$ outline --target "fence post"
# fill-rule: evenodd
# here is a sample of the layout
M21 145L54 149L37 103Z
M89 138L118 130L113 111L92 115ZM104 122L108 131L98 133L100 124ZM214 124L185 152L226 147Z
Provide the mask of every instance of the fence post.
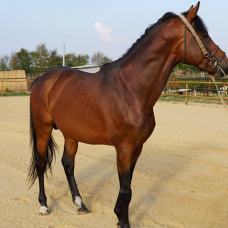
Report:
M4 92L3 87L3 74L2 76L2 97Z
M188 103L188 83L186 83L186 106Z
M225 100L226 91L226 89L225 91L226 87L224 83L224 90L223 97Z
M208 92L209 94L209 98L211 95L211 84L209 80L209 88Z

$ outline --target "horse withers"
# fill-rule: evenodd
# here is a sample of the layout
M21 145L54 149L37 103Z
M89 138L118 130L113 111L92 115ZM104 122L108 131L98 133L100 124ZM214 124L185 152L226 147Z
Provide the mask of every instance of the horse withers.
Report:
M224 52L216 45L208 34L206 27L201 19L197 14L199 7L199 2L196 6L183 13L184 19L172 13L166 13L153 25L147 29L142 37L136 41L123 57L105 66L98 72L94 74L86 73L75 69L59 67L48 72L34 81L32 89L30 102L31 110L31 140L33 153L30 168L29 179L33 184L38 176L39 182L39 190L40 214L44 215L49 213L44 185L44 174L51 166L55 151L55 143L51 135L53 128L58 129L62 132L65 140L62 162L72 195L73 201L78 207L78 214L88 213L78 189L74 176L74 162L79 142L90 144L102 144L114 146L117 154L117 166L120 188L114 211L117 216L119 227L130 228L128 214L132 194L131 187L131 182L135 166L144 144L153 132L155 123L153 108L164 88L169 76L176 64L182 62L199 68L220 77L228 72L228 59Z

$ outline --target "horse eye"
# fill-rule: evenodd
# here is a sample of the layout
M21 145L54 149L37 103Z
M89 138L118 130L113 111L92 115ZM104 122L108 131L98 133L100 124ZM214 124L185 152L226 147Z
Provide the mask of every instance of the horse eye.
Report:
M206 39L207 38L210 36L208 34L205 34L201 36Z

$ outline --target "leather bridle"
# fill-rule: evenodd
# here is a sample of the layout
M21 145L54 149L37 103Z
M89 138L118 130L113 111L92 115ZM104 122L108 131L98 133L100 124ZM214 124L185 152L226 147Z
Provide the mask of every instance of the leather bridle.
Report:
M201 40L193 28L193 27L188 21L185 17L184 15L180 14L178 16L184 24L184 54L183 58L182 63L184 63L186 55L186 27L191 32L193 36L196 40L199 46L203 53L205 58L207 58L207 62L205 66L204 70L206 70L208 66L208 63L210 63L210 67L213 69L217 68L219 70L223 73L224 77L226 74L222 68L221 68L220 64L226 55L224 51L223 54L220 58L216 56L217 51L219 50L219 46L216 47L215 51L211 54L209 54Z

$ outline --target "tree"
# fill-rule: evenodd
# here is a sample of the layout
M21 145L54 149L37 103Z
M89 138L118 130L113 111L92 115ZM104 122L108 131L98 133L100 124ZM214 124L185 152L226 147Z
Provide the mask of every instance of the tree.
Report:
M3 56L0 58L0 69L1 71L5 71L9 70L9 56L7 55Z
M9 60L9 66L10 70L19 70L20 69L20 65L17 53L16 52L12 52L10 57Z
M99 52L96 52L92 55L91 59L91 63L94 65L98 65L100 66L113 61L111 60L113 59L111 59L106 56L101 52L97 51Z
M178 69L180 70L184 70L198 72L199 70L199 69L191 65L183 64L177 64L173 70L174 71Z
M30 54L26 49L20 48L22 49L18 52L12 52L10 57L9 60L9 69L12 70L25 70L27 76L30 72L31 68L31 59Z
M65 55L65 58L66 66L71 67L86 65L89 63L89 56L87 54L83 55L85 54L80 54L77 56L73 53L69 53Z
M73 53L69 53L65 55L65 62L66 66L70 67L74 66L74 65L76 58L75 54Z
M26 74L27 75L31 73L31 69L32 61L29 51L23 48L21 48L21 49L18 53L17 51L18 62L19 60L19 65L21 70L25 70Z
M80 66L87 65L89 62L89 55L85 54L86 55L80 54L75 58L77 58L76 61L76 66Z
M26 71L26 75L41 75L46 72L54 68L62 65L62 56L58 54L57 49L49 50L47 49L46 44L42 43L36 46L35 51L30 52L23 48L18 52L12 52L9 58L8 55L0 57L0 70L19 70L21 69ZM89 55L85 54L80 54L76 56L73 52L65 56L66 61L66 65L70 67L77 66L85 65L89 63Z
M31 69L31 73L34 75L41 75L47 71L48 69L48 64L49 54L48 50L46 46L47 45L43 43L38 45L37 44L36 50L32 52L30 52L31 62L32 67Z
M62 56L58 54L56 49L49 51L48 64L48 66L47 70L49 70L62 65Z
M106 56L104 56L104 57L100 63L99 65L101 65L101 66L107 63L113 62L112 61L112 59L111 59Z

